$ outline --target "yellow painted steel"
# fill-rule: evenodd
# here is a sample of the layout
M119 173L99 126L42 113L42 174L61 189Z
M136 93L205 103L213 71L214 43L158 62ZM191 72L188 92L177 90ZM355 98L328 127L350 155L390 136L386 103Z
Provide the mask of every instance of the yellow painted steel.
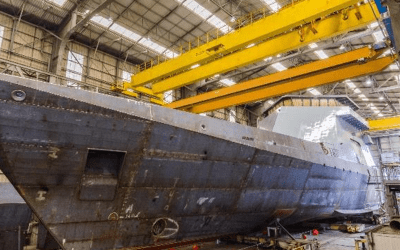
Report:
M325 60L321 60L273 74L254 79L228 87L212 91L199 95L193 97L180 100L166 105L168 107L176 109L183 109L195 105L195 104L211 100L234 94L237 95L242 92L248 91L252 89L264 86L270 84L290 79L322 70L330 68L359 60L361 58L373 58L381 54L382 50L378 52L368 47L364 47L359 49L338 55Z
M348 18L344 20L341 14L332 15L313 24L304 25L304 31L300 39L298 30L293 31L274 38L250 48L233 53L222 58L196 68L166 79L160 82L153 84L152 87L154 93L160 93L183 86L188 85L200 80L204 79L259 61L268 57L299 48L311 43L324 39L365 26L375 21L375 17L373 12L369 5L363 5L348 11ZM375 13L379 13L375 6ZM317 33L314 32L316 28Z
M379 59L375 59L364 63L360 63L356 62L326 69L320 70L307 75L281 81L244 91L205 101L181 108L183 110L195 113L202 113L229 107L257 101L283 95L302 90L323 85L370 74L380 71L392 64L396 58L392 57L384 57Z
M172 75L181 71L187 69L196 64L200 64L222 54L227 54L237 49L245 47L250 44L272 37L314 20L350 6L360 2L360 0L308 0L296 3L292 6L284 9L274 14L261 19L236 31L227 34L183 54L178 57L147 69L132 76L131 86L141 86L148 83L157 81L164 77Z
M400 129L400 116L396 116L394 117L384 118L380 119L368 120L370 131L379 131L383 130Z
M125 82L118 82L112 85L110 89L113 91L122 93L123 94L134 97L139 97L138 93L146 94L146 95L150 97L150 102L161 105L164 105L163 98L163 94L154 94L152 90L148 88L144 87L129 87L129 83L124 81Z

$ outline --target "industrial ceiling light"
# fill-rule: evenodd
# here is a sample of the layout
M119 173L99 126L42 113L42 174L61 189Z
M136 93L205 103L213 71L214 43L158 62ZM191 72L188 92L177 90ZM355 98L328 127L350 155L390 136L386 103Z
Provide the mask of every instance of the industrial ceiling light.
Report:
M368 78L365 83L366 83L367 87L368 86L372 84L372 79L370 78Z
M384 98L385 97L381 96L380 95L379 100L384 100Z
M341 50L345 50L345 48L346 48L344 44L343 44L338 48Z

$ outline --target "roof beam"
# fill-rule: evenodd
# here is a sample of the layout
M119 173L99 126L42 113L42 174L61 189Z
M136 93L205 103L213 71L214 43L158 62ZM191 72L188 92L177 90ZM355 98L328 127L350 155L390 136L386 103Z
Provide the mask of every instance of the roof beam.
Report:
M301 1L294 5L284 9L279 12L263 18L251 24L241 28L233 32L227 34L189 51L174 59L170 60L138 73L132 77L132 86L141 86L151 82L157 81L164 77L169 76L187 69L196 64L201 64L214 58L218 57L222 54L228 54L237 49L246 47L248 45L277 35L304 24L309 23L318 18L323 17L336 11L343 9L359 2L358 0L342 0L330 1L311 0L307 1Z
M299 30L295 30L276 37L258 45L233 53L222 58L196 68L166 79L157 83L153 83L152 88L155 93L159 93L185 86L204 79L233 70L246 65L260 61L268 57L287 52L307 45L308 44L359 28L367 25L375 21L374 14L369 5L363 5L356 9L353 9L348 12L348 18L345 20L341 14L332 15L315 23L312 29L311 24L303 26L304 32L301 39L299 35ZM140 73L151 72L155 72L150 70L157 69L157 66L151 69ZM166 65L169 62L174 62L171 60L158 66ZM132 77L133 82L135 78L138 74ZM313 32L314 28L318 31L315 33ZM358 18L358 12L362 18Z
M105 1L101 4L95 9L89 13L80 21L70 29L68 30L64 36L65 39L69 39L70 36L75 32L81 29L84 25L88 23L92 17L99 13L104 9L108 7L114 0L103 0Z
M257 101L270 98L336 82L377 72L382 70L391 64L396 59L393 57L386 57L365 62L367 58L376 58L380 53L376 54L368 48L363 48L332 57L328 59L321 60L298 67L252 80L226 88L216 90L204 94L174 102L166 105L167 107L179 109L195 113L201 113Z

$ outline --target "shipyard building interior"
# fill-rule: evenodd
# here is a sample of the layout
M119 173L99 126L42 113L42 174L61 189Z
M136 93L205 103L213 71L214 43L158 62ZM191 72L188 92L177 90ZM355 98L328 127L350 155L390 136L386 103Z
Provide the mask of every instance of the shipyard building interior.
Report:
M334 249L400 249L400 11L400 0L47 0L0 0L0 250L209 249L285 249L289 250Z

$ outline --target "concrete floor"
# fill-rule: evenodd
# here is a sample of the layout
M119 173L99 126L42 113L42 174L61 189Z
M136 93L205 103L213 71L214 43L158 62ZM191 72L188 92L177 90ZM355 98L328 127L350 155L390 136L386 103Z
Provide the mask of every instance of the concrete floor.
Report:
M319 249L322 250L355 250L355 239L360 239L360 237L366 235L363 233L350 233L342 232L334 230L329 230L320 233L318 236L309 236L308 234L308 239L312 239L316 238L319 242L321 246ZM261 249L254 245L234 244L229 244L225 243L217 245L214 241L209 243L204 243L198 244L201 250L228 250L226 249L235 250L254 250ZM186 247L175 248L173 249L180 250L193 250L193 245L185 246ZM294 234L293 236L297 239L301 237L301 234ZM371 226L367 226L365 230L373 228Z

